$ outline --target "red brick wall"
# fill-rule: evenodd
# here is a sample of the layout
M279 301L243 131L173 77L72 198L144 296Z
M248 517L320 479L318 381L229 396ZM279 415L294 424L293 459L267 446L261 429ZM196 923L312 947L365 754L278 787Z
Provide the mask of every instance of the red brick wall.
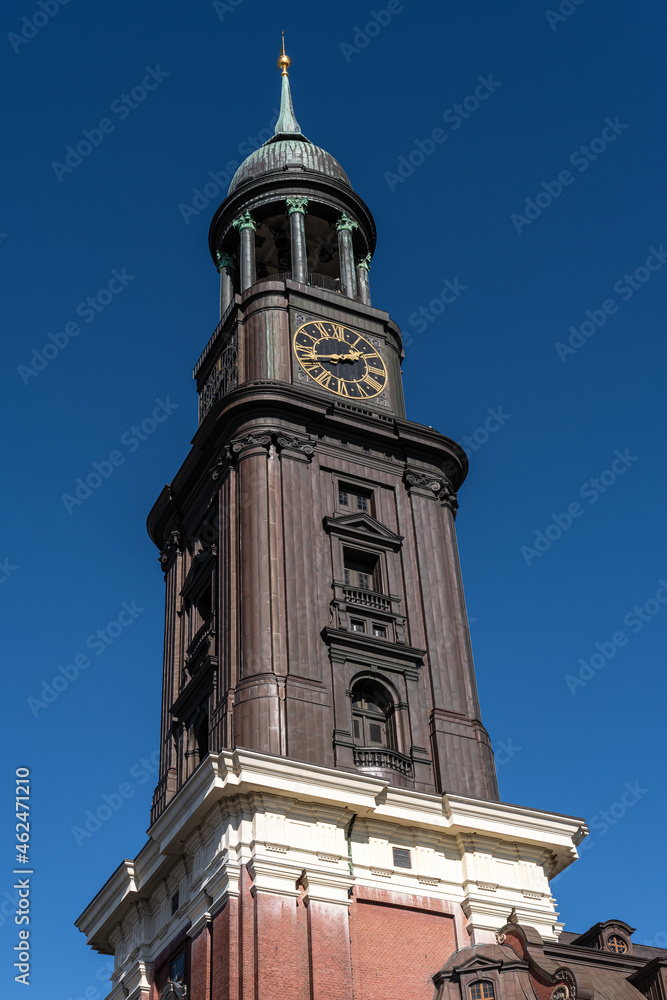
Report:
M350 928L347 908L337 904L311 901L308 906L308 914L311 960L312 994L313 1000L352 1000L352 976L350 950Z
M453 914L444 911L446 905L425 897L416 897L377 890L366 890L355 899L352 915L352 953L355 985L354 1000L433 1000L434 986L431 976L442 967L456 948Z
M230 899L207 926L190 943L190 995L193 1000L434 1000L433 976L456 949L455 921L457 906L431 898L357 886L349 907L314 900L305 905L302 887L297 898L259 892L252 896L250 875L242 868L239 899ZM173 952L173 944L163 952L155 966L155 986L162 986L167 973L166 957Z
M190 980L189 996L193 1000L211 1000L209 987L210 983L210 932L207 926L193 938L191 945Z
M299 985L299 975L297 941L296 899L258 892L254 899L256 910L255 938L257 973L257 1000L276 1000L280 998L291 998L297 996Z

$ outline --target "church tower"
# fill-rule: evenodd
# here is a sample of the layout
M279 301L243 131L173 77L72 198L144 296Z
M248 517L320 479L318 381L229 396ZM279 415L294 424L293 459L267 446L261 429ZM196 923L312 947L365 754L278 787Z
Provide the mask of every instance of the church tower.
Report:
M452 439L406 419L401 383L402 335L387 313L371 304L369 273L376 240L374 220L338 161L303 135L293 109L283 45L281 106L274 136L242 163L210 227L210 252L220 275L220 321L193 370L199 396L199 423L191 451L148 515L149 534L158 547L167 586L159 780L154 794L147 843L135 860L123 862L77 922L95 949L116 955L111 1000L314 998L432 1000L434 975L458 948L492 942L512 908L547 941L557 941L560 929L548 880L573 861L585 829L579 820L500 803L491 744L480 715L454 527L458 492L468 471L465 453Z

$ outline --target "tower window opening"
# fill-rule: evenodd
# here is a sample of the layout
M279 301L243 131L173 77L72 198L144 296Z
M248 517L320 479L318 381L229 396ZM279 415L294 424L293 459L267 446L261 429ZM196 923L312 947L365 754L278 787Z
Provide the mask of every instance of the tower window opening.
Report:
M367 493L354 490L340 483L338 493L338 505L351 511L370 512L371 496Z
M361 590L378 590L378 562L377 557L366 553L346 551L344 559L344 585Z
M169 968L169 978L172 983L185 983L185 951L182 950L171 960Z
M208 716L204 716L196 726L194 733L195 746L197 754L198 762L202 762L209 752Z
M332 233L329 222L317 217L317 209L314 203L309 203L309 210L305 220L306 252L309 275L320 275L325 278L325 287L330 283L338 282L340 278L339 249L336 234Z
M493 984L489 981L478 981L469 985L469 1000L495 1000L495 996Z
M393 748L395 743L393 721L393 702L384 688L370 680L365 680L355 685L352 692L352 710L354 739L359 745L367 747L384 747Z
M209 582L208 586L205 589L197 598L195 602L199 617L202 623L207 621L210 617L212 612L212 583Z

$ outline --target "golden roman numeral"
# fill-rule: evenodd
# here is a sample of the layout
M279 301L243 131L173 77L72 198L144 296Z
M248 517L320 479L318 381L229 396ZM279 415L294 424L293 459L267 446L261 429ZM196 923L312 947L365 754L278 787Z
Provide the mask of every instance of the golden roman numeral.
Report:
M349 397L349 394L347 385L344 380L340 380L338 390L338 395Z
M371 388L377 392L379 392L382 387L382 383L377 381L367 374L364 381L364 385L366 383L371 386Z

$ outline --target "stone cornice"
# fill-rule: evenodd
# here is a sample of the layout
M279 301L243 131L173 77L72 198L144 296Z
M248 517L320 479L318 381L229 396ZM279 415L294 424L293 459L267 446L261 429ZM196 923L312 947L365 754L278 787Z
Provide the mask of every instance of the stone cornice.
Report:
M245 750L237 750L211 754L174 798L149 831L149 840L135 860L123 862L76 922L94 947L108 952L108 934L125 915L128 905L151 892L182 852L182 844L218 801L262 792L297 801L324 804L397 825L416 826L451 835L485 834L506 841L532 845L550 853L554 858L554 875L576 858L576 845L588 832L581 819L518 806L451 795L438 796L390 786L383 780Z
M398 446L425 463L440 465L446 461L454 463L460 469L453 486L458 489L468 473L468 463L464 451L457 443L429 427L398 418L374 413L366 413L331 402L295 385L276 381L264 380L242 384L213 405L193 439L192 448L170 485L162 490L148 517L149 535L161 550L171 526L197 495L201 478L209 475L223 437L229 442L237 436L242 427L255 434L284 431L282 421L292 421L313 427L320 424L330 434L339 433L345 437L351 432L362 433L370 445L382 450Z

